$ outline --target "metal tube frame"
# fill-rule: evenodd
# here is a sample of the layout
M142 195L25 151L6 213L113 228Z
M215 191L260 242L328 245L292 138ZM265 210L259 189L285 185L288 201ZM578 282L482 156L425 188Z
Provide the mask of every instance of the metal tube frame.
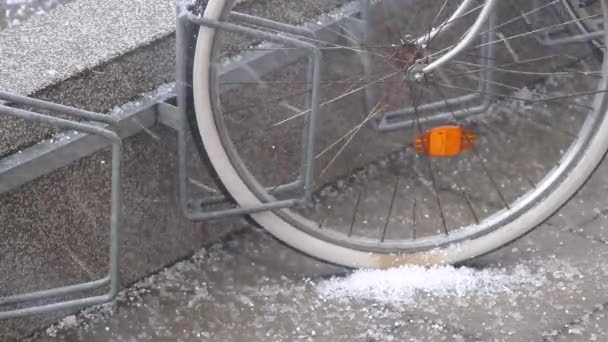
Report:
M573 35L571 33L565 37L560 37L564 31L572 31L566 26L561 26L552 30L544 31L535 36L535 39L542 45L550 47L568 44L586 42L591 42L597 47L601 47L605 44L601 41L604 36L603 25L603 19L589 19L596 30L590 30L588 26L582 21L577 21L571 24L580 33ZM560 3L566 10L571 17L576 17L575 11L572 7L572 4L566 0L562 0ZM533 0L533 8L540 7L541 5L541 0ZM540 18L541 14L537 12L534 15L533 20L537 20ZM558 2L554 6L558 7Z
M178 202L184 215L191 220L198 221L245 215L263 211L280 209L306 205L311 202L313 189L312 185L314 172L314 151L316 136L316 120L320 107L320 90L322 59L322 52L317 46L297 38L311 38L315 36L313 32L304 28L255 17L232 11L229 15L234 20L290 34L294 36L283 36L273 33L225 22L216 21L198 17L190 13L178 15L177 66L177 94L178 106L172 108L165 103L165 111L174 111L181 120L177 125L178 163ZM186 140L188 132L188 125L185 119L192 100L192 91L189 87L190 73L192 69L192 61L187 58L192 55L197 31L200 26L208 27L241 34L267 41L293 47L301 48L308 51L310 55L308 62L308 76L313 85L312 92L307 101L310 109L305 118L307 122L303 131L303 156L301 173L294 182L274 188L272 192L277 192L302 187L303 197L269 202L258 206L247 208L239 207L219 210L207 211L202 210L201 205L221 202L227 200L222 196L208 197L195 200L190 199L187 189L187 169Z
M0 298L0 307L12 306L34 301L74 295L84 292L109 287L108 292L104 294L46 304L30 306L25 308L9 309L0 312L0 320L10 319L110 302L116 297L120 285L119 262L119 245L122 232L122 177L121 173L122 157L122 141L119 135L114 131L117 121L114 117L102 114L85 111L74 108L21 96L0 92L0 100L6 101L12 105L23 105L36 109L42 109L83 119L91 120L93 122L84 122L61 118L12 107L4 104L0 104L0 115L6 115L11 116L35 123L49 126L60 129L72 130L101 137L112 146L111 204L109 270L107 276L98 280L50 289L14 295Z

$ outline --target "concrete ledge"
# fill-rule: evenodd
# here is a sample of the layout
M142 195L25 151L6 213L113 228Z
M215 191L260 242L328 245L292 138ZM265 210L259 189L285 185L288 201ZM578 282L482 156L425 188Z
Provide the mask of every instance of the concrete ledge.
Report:
M175 14L174 2L170 0L159 1L147 0L126 1L114 0L101 2L84 0L68 4L57 9L49 15L35 18L11 29L0 32L0 90L28 95L95 111L107 111L115 105L151 89L160 82L173 80L173 40L171 36L175 27ZM33 129L20 121L0 117L0 127L4 128L0 137L0 157L32 144L49 135L49 130L42 128Z
M142 0L122 1L118 0L92 1L85 0L67 4L57 9L49 15L35 18L11 29L0 32L0 89L25 94L31 94L46 88L52 84L57 83L132 51L148 43L156 41L173 33L175 28L174 0Z

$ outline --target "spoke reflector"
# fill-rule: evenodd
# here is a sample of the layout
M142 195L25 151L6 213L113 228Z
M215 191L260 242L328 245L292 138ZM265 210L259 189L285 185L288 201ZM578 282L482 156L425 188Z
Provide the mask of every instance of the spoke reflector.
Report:
M424 154L435 157L452 157L460 154L474 147L476 136L474 132L468 131L462 127L454 125L446 125L431 129L423 133L414 139L413 144L415 151L420 154Z

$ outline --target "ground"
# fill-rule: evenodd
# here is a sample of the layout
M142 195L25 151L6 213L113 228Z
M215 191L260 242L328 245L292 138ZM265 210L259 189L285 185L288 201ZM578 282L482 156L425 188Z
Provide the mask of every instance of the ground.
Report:
M255 227L247 226L227 238L200 251L190 259L182 261L125 289L114 304L87 308L32 336L30 341L322 341L608 341L608 268L603 262L608 254L608 202L603 198L608 186L608 164L604 163L580 193L555 215L527 236L497 251L454 267L423 268L409 267L384 271L355 271L325 264L294 251Z
M460 266L430 269L408 268L385 271L351 271L324 264L301 255L270 237L263 231L248 226L221 242L202 250L198 254L140 282L122 292L116 304L86 309L78 315L70 316L36 336L31 341L348 341L604 341L608 339L607 311L608 307L608 268L604 262L608 254L606 227L608 227L607 204L603 196L608 185L608 164L604 163L583 190L555 216L530 234L510 245Z

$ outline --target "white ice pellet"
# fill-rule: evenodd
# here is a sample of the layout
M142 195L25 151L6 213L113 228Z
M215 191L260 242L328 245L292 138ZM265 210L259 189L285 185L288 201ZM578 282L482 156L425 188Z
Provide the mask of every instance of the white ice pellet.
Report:
M493 295L512 291L511 288L525 286L540 287L547 281L544 275L535 274L525 266L518 266L511 272L499 269L493 269L477 270L469 268L456 268L448 266L428 268L417 266L406 266L387 270L360 270L345 278L336 278L320 283L317 289L320 295L325 299L354 298L393 303L415 303L418 293L425 293L434 297L463 296L468 294L483 295Z

